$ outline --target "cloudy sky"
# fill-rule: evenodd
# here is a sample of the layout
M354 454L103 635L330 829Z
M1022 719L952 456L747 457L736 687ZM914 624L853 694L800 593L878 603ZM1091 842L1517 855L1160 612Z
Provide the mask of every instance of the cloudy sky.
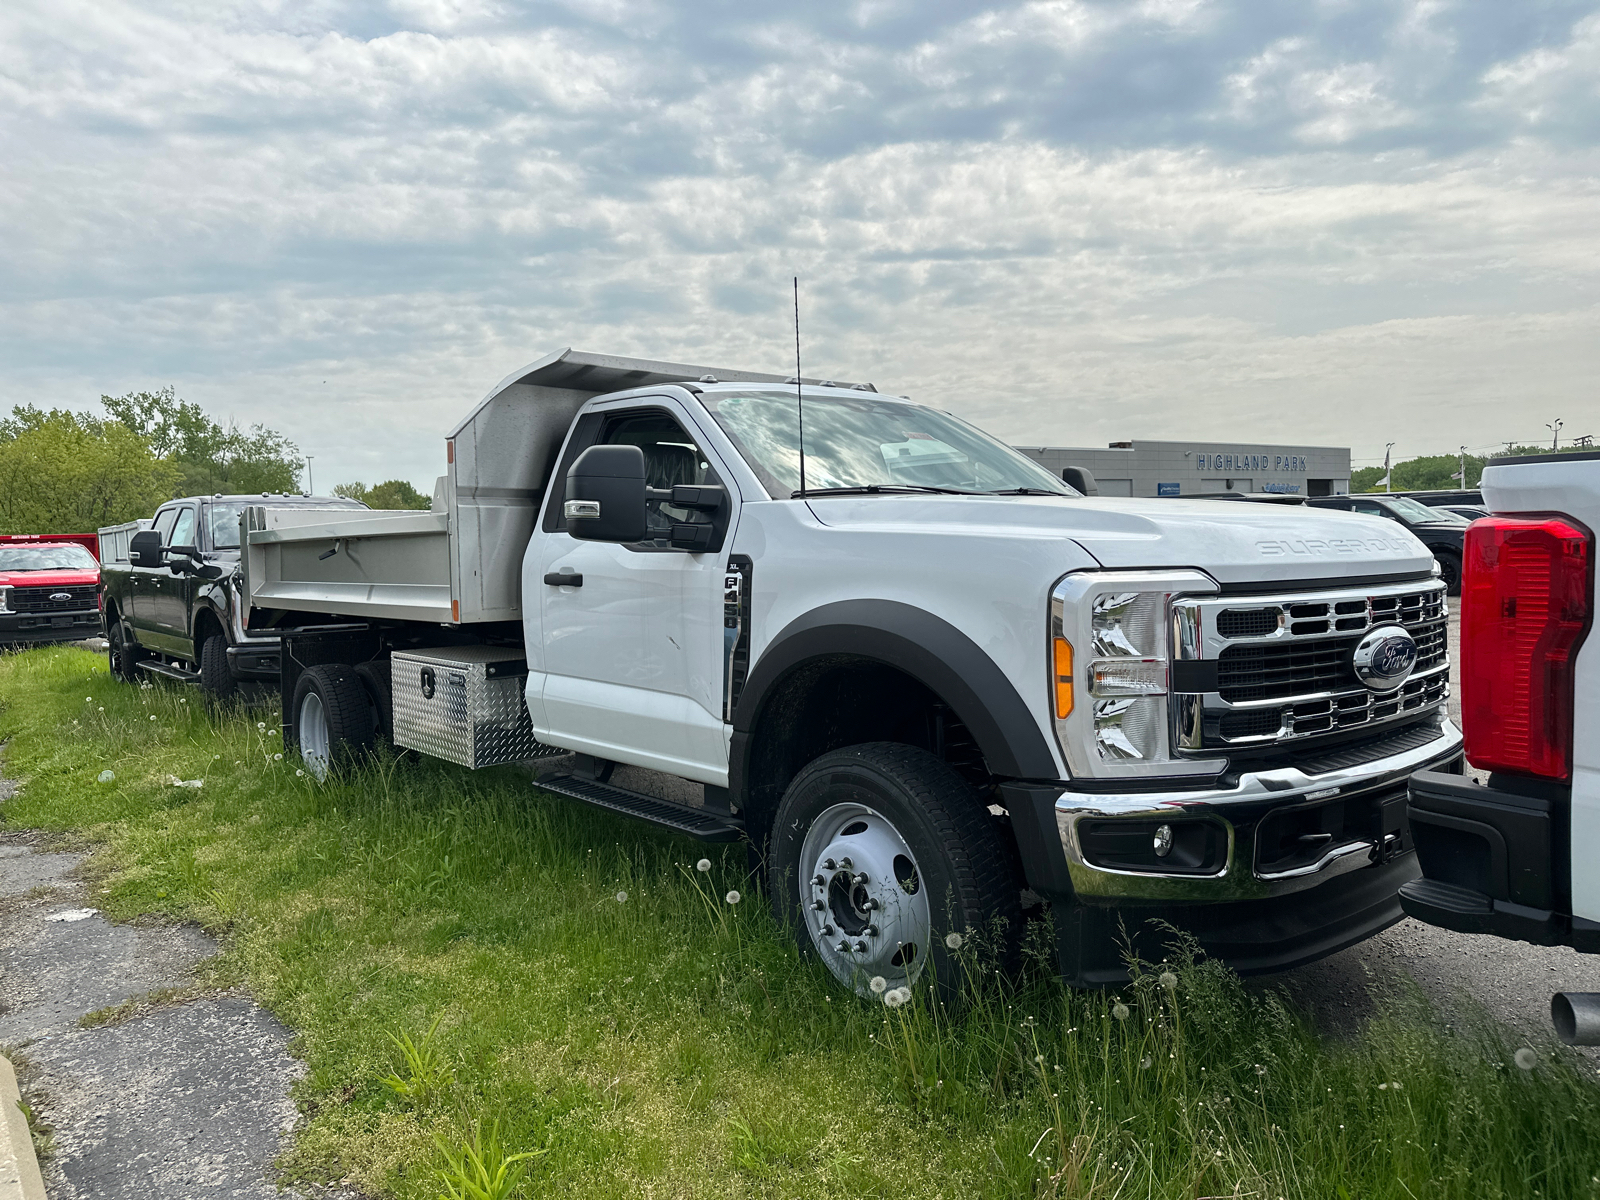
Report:
M721 0L5 0L0 13L0 401L90 407L97 395L172 385L220 417L268 421L313 453L318 484L401 475L425 486L442 468L441 434L502 375L561 346L775 371L791 364L790 276L802 276L807 372L863 380L948 407L1015 443L1090 444L1126 437L1353 445L1358 460L1492 446L1545 435L1545 421L1600 436L1600 7L1557 0L1316 0L979 3L895 0L777 5Z

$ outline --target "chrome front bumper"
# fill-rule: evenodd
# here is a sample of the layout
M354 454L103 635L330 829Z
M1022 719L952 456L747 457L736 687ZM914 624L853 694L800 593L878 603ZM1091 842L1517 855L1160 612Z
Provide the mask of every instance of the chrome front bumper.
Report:
M1403 798L1406 782L1414 772L1447 763L1461 754L1462 734L1449 719L1442 719L1438 737L1422 745L1356 766L1311 776L1294 767L1244 773L1234 787L1157 793L1099 794L1063 791L1055 802L1056 822L1073 888L1080 900L1105 903L1131 899L1205 904L1264 899L1300 892L1377 862L1384 851L1372 838L1331 843L1316 862L1284 871L1261 873L1256 868L1255 826L1265 817L1286 807L1316 802L1385 797L1395 791ZM1085 819L1147 821L1164 818L1207 818L1226 827L1227 849L1221 868L1209 874L1164 873L1159 870L1113 868L1090 862L1079 839L1079 826Z

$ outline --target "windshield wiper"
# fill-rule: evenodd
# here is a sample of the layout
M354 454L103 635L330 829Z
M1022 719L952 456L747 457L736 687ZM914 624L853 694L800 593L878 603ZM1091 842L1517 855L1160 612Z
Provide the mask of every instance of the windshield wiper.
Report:
M906 484L883 484L796 490L791 494L791 498L803 498L817 496L876 494L920 494L987 495L991 493L928 485Z
M1070 494L1046 489L1023 487L1007 489L1000 489L987 493L992 495L1045 496L1054 496L1066 498Z

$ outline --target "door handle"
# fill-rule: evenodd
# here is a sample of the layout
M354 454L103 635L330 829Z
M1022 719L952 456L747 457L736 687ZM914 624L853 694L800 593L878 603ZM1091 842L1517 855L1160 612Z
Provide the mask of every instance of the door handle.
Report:
M546 585L579 587L583 586L583 577L581 573L564 572L566 573L548 573L544 575L543 581Z

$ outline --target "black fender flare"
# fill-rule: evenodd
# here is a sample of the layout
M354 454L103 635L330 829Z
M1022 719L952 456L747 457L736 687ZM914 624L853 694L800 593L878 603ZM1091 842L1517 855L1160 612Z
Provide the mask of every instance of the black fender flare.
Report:
M809 661L833 655L846 655L884 663L913 677L945 701L973 736L996 777L1053 780L1061 774L1034 714L1013 683L987 653L954 625L922 609L896 601L863 599L828 603L795 619L775 636L752 667L733 714L734 742L730 765L730 790L741 795L751 752L750 738L771 690L795 668ZM1043 621L1041 617L1040 670L1044 679Z

